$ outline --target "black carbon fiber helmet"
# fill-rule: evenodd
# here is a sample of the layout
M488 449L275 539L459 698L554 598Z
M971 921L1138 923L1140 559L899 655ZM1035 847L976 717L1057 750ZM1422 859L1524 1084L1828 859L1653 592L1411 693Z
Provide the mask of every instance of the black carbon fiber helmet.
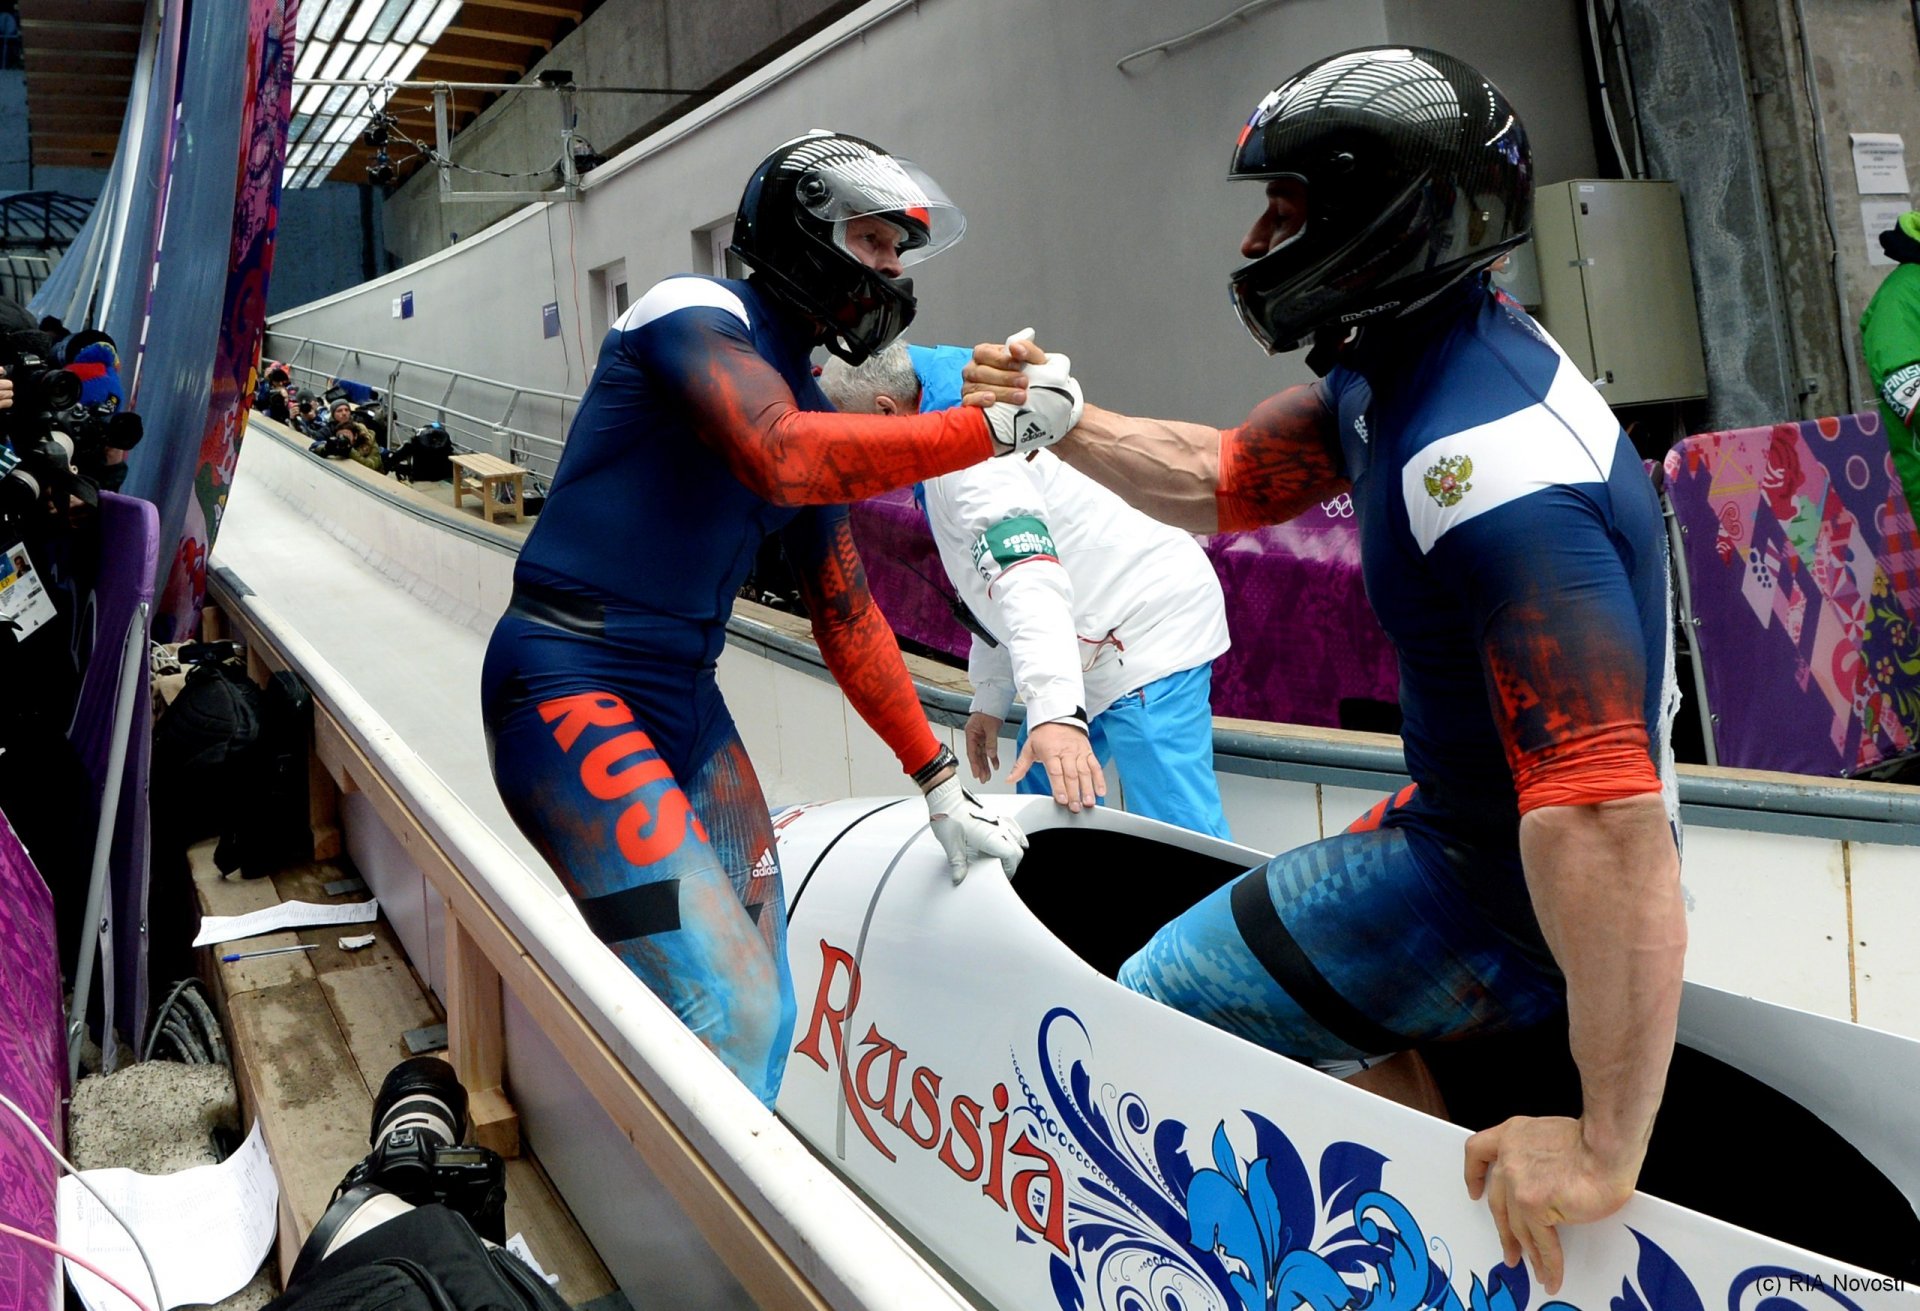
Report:
M902 232L899 249L902 266L915 264L955 243L965 231L965 218L934 181L916 166L854 136L815 131L781 146L760 163L746 186L736 217L731 248L764 286L820 326L818 341L855 366L898 336L911 323L916 309L910 278L891 279L864 264L849 251L844 238L849 221L870 215L891 223Z
M1231 295L1244 326L1271 353L1295 348L1321 331L1343 332L1370 319L1404 313L1493 261L1530 236L1533 168L1524 126L1500 90L1465 62L1436 50L1377 46L1346 52L1310 65L1264 97L1240 133L1229 174L1233 180L1299 179L1306 192L1306 221L1300 231L1232 274Z

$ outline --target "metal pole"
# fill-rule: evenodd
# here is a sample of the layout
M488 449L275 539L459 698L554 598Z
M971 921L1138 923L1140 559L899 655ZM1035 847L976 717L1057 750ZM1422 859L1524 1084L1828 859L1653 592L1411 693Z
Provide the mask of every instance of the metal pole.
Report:
M579 189L579 178L574 157L575 121L574 86L567 84L558 88L559 92L562 121L561 136L561 161L562 179L565 193L570 199L577 197Z
M1698 620L1693 611L1690 581L1685 557L1684 529L1679 525L1670 497L1663 492L1661 500L1670 542L1670 564L1679 610L1679 623L1687 634L1695 693L1704 740L1706 763L1711 766L1718 766L1714 718L1708 700Z
M564 90L577 94L632 94L712 97L716 91L684 88L638 86L630 87L592 87L550 84L538 82L492 83L432 81L404 81L398 82L367 79L307 79L295 78L291 85L296 88L315 87L392 88L396 90L434 90L441 89L501 92L512 91Z
M93 959L96 949L111 957L111 939L101 940L111 917L103 914L113 837L117 821L120 795L141 660L146 660L150 603L142 602L132 613L123 643L121 673L100 808L80 946L74 974L74 989L68 1024L69 1084L76 1079L93 974ZM105 1008L109 1020L103 1031L103 1049L112 1047L111 992L106 993ZM110 988L111 966L107 965L105 976Z
M448 98L451 90L447 84L437 84L432 87L434 113L435 145L439 179L439 195L443 202L451 198L452 193L449 126L448 121Z

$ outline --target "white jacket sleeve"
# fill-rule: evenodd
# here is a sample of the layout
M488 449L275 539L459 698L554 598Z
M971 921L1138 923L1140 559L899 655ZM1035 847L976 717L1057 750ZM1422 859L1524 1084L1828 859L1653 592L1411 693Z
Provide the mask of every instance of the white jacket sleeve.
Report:
M974 690L969 713L984 713L1001 720L1007 719L1016 694L1014 671L1008 647L1004 645L991 645L975 634L972 639L969 653L968 678Z
M989 630L1002 637L1015 687L1026 706L1028 726L1084 715L1085 699L1074 618L1072 584L1059 560L1046 520L1047 507L1039 488L1018 461L996 459L927 482L930 521L957 589ZM953 567L960 558L971 562L971 571Z

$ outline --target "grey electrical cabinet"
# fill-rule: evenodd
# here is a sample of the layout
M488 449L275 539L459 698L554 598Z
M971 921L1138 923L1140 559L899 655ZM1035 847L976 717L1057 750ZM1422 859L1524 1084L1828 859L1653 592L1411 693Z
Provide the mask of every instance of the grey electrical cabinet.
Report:
M1704 357L1679 192L1674 182L1643 180L1574 180L1541 187L1536 194L1534 230L1541 299L1541 322L1612 407L1696 398L1706 395Z

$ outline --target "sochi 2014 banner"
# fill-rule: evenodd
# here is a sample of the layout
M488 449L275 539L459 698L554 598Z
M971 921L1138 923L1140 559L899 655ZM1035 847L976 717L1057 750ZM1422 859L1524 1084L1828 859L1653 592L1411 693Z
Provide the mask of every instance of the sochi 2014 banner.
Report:
M60 979L51 893L4 815L0 813L0 902L8 909L0 918L0 1087L50 1138L60 1139L66 1071ZM54 1233L57 1164L13 1116L0 1112L0 1220L33 1235ZM23 1241L0 1243L0 1308L44 1308L57 1278L53 1254Z
M156 637L183 637L192 632L205 590L207 562L235 468L253 392L265 322L268 279L272 264L292 89L298 0L253 0L248 7L247 76L240 114L241 130L225 288L221 300L211 379L194 459L169 461L174 478L190 475L191 497L173 501L165 526L175 530L167 540L172 549L154 623Z

